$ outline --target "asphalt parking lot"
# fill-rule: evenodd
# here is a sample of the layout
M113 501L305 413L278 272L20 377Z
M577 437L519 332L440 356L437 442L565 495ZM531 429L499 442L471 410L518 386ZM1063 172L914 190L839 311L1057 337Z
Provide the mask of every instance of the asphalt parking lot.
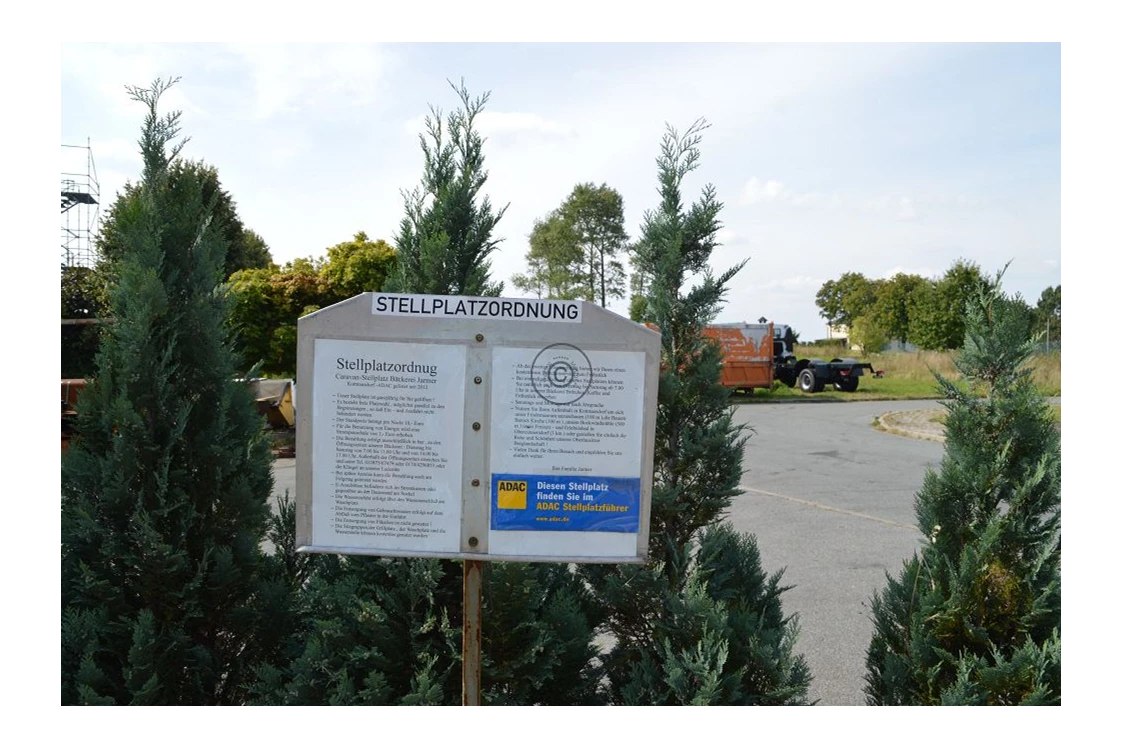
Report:
M794 587L784 595L784 612L799 615L801 632L796 649L806 656L813 676L810 696L825 705L863 705L862 684L865 650L872 629L867 606L872 593L883 585L887 569L896 574L903 560L919 549L921 539L914 525L913 500L928 468L937 466L944 452L942 443L886 433L872 427L873 418L886 412L938 408L934 401L881 401L873 402L792 402L780 404L746 404L737 406L736 420L754 430L745 448L743 494L734 500L727 518L735 528L756 535L766 572L785 569L783 582ZM285 458L274 461L275 495L287 490L295 497L295 459Z

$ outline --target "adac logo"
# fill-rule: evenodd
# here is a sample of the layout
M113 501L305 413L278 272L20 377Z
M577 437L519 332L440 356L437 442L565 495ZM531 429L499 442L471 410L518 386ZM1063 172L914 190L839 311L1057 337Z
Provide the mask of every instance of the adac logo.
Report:
M497 482L497 509L526 509L527 499L527 481L501 480Z

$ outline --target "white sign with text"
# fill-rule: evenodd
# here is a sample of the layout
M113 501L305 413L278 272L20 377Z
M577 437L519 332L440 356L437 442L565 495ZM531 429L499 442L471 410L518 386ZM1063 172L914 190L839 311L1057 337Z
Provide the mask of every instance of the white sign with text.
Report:
M464 346L322 339L315 341L314 462L317 467L312 498L314 545L353 547L370 546L391 550L458 551L460 542L461 500L458 488L462 471L462 429L466 351Z

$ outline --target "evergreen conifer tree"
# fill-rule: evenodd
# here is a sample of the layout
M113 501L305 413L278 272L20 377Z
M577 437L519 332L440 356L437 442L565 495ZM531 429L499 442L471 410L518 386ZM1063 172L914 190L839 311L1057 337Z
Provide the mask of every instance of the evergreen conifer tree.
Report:
M793 652L797 631L796 620L782 614L780 573L764 574L754 537L737 533L720 521L739 488L746 435L732 421L728 392L720 383L721 352L701 334L722 305L728 283L744 262L714 276L708 263L721 225L718 216L722 207L711 184L704 187L699 200L686 209L681 190L684 177L698 167L704 120L698 120L683 135L668 127L657 162L661 201L657 209L646 214L634 253L636 271L648 279L645 310L662 333L662 369L659 384L649 562L645 567L583 567L585 576L600 594L615 646L605 657L609 701L632 704L804 704L810 677L804 659Z
M1027 362L1033 350L1025 304L1001 293L1001 272L995 282L981 281L968 305L964 346L955 363L964 385L938 377L947 410L945 454L938 471L930 471L915 499L918 525L927 539L926 544L872 600L874 631L867 653L866 696L869 704L1060 704L1060 441L1046 401L1034 387Z
M68 704L241 704L252 668L276 650L275 629L262 624L259 574L271 479L269 448L248 389L238 381L226 323L226 301L219 292L227 247L197 178L169 179L172 164L186 141L176 142L180 113L158 116L157 101L175 81L156 80L149 89L129 87L130 96L148 108L140 141L144 168L137 199L116 216L121 248L110 304L115 323L107 328L96 361L96 373L79 402L80 436L64 457L62 473L62 702Z
M446 117L435 107L425 119L426 134L419 135L425 163L420 187L404 195L406 212L395 240L399 255L393 290L414 293L475 296L499 296L503 283L489 281L489 256L500 241L491 235L507 207L494 212L488 196L479 196L489 174L484 170L483 139L476 127L476 119L486 106L490 92L473 99L462 81L460 87L453 86L463 106Z
M230 192L223 187L216 167L199 160L174 159L169 165L168 181L170 189L174 191L181 180L194 184L201 190L203 203L211 207L211 220L228 245L224 262L223 280L239 270L269 267L272 262L270 250L263 238L253 230L246 228L238 214L236 202ZM118 226L119 219L135 211L140 185L127 183L108 208L97 239L99 265L112 266L126 250L123 236Z
M290 665L261 667L253 701L265 704L461 704L461 635L463 580L460 561L344 556L317 563L299 589L297 602L304 625L290 643ZM599 677L593 645L596 621L590 618L589 591L566 565L492 562L484 566L482 597L482 700L488 704L595 704ZM449 142L444 142L443 117L437 109L426 123L432 141L421 140L426 163L422 189L409 196L398 242L398 292L482 296L499 294L500 286L489 281L486 258L496 243L490 235L502 212L492 213L488 199L477 196L487 176L482 170L482 138L473 125L489 95L472 99L463 85L457 91L463 106L448 117ZM280 545L290 548L295 539L290 527Z

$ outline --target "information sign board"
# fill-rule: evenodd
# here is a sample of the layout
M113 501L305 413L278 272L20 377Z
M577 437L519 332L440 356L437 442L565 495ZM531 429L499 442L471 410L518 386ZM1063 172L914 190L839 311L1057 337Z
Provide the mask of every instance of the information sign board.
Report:
M297 480L297 541L299 550L373 555L581 562L642 562L646 557L650 513L659 334L587 302L367 293L299 319L298 328Z

